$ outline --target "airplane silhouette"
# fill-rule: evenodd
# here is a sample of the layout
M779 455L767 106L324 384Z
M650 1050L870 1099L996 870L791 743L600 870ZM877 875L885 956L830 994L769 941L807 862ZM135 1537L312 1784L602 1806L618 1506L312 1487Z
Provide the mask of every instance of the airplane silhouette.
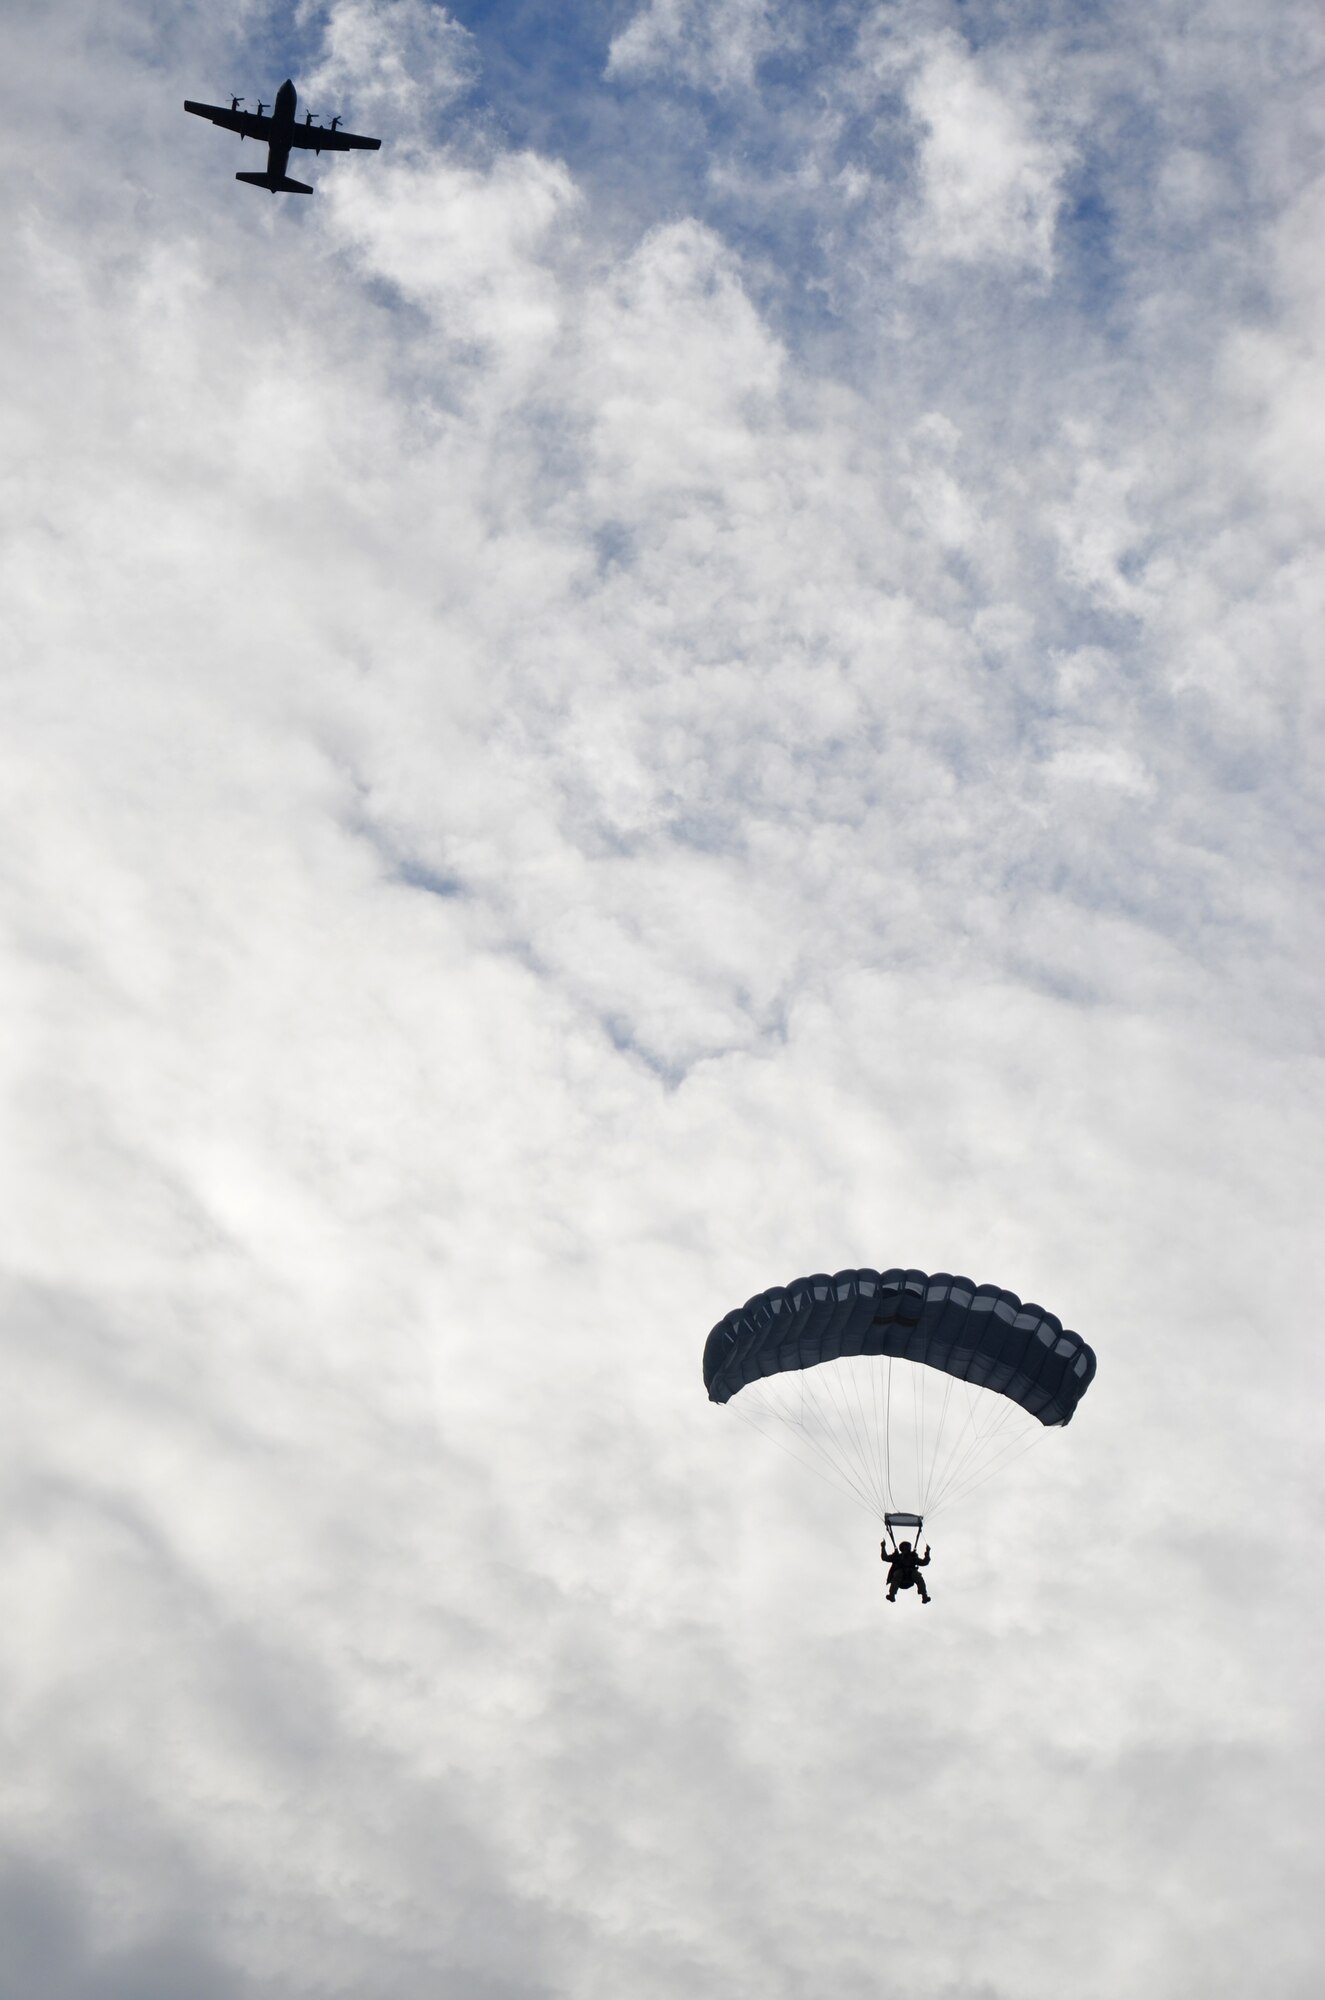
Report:
M271 117L264 114L261 102L257 115L239 110L242 99L233 99L229 108L186 100L183 107L188 113L209 119L212 123L267 144L268 159L266 172L238 172L235 179L276 192L313 194L313 187L286 176L290 150L296 147L320 151L380 150L381 140L341 131L339 115L326 127L311 124L312 114L306 112L303 124L296 124L297 91L289 78L278 89Z

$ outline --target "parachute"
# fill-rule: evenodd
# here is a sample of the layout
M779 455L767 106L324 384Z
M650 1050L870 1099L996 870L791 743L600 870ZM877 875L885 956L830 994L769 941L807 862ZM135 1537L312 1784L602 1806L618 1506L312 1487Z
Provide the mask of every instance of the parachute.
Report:
M1052 1314L998 1287L943 1273L864 1269L814 1275L760 1294L716 1324L705 1343L703 1374L709 1398L720 1405L740 1397L736 1412L844 1488L880 1519L916 1524L973 1489L1047 1428L1068 1425L1096 1372L1095 1352Z

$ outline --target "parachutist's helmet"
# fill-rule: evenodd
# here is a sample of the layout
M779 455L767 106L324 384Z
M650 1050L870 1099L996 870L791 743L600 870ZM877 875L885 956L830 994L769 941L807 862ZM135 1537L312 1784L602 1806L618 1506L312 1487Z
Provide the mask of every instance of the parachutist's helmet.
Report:
M899 1545L900 1549L904 1551L910 1551L912 1546L911 1542L908 1540L902 1540Z

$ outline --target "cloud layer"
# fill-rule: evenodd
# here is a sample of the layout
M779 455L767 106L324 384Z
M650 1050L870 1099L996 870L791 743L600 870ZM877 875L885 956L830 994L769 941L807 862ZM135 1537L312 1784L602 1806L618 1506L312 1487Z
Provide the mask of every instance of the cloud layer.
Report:
M1313 1560L1320 1426L1308 1265L1319 1186L1320 295L1310 13L1126 11L1122 24L989 9L571 9L559 85L497 91L477 17L352 0L267 28L249 8L19 15L11 70L30 102L7 132L2 833L6 1113L0 1686L9 1778L1 1825L8 1994L713 1994L904 1994L920 2000L1313 1993L1320 1943L1307 1871L1321 1834ZM882 1606L870 1522L704 1402L698 1362L707 1327L750 1292L807 1270L896 1261L970 1272L1043 1300L1094 1342L1101 1371L1079 1418L943 1525L932 1612ZM384 135L380 156L314 162L315 200L286 206L234 185L235 143L177 107L290 73L314 108Z

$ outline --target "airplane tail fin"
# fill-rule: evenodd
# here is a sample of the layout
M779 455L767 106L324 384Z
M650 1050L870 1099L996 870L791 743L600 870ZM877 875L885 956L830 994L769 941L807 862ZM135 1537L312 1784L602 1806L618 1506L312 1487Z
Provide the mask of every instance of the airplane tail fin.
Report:
M311 186L287 177L274 177L264 172L240 172L234 177L239 181L262 187L272 192L284 192L306 194L311 194L315 191Z

